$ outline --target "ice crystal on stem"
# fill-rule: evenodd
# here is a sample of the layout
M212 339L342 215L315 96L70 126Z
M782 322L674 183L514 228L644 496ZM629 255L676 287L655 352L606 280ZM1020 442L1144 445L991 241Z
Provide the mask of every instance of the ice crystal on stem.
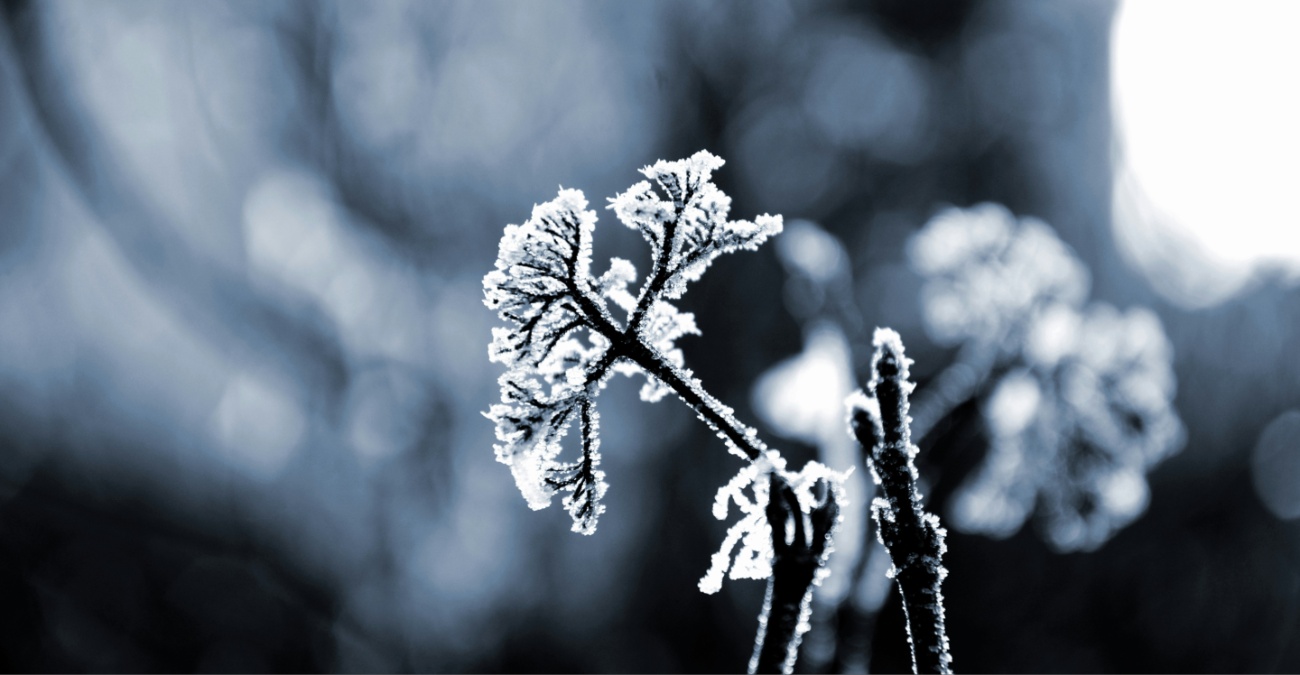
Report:
M719 521L728 519L730 506L733 502L741 514L741 519L731 526L718 552L713 555L709 569L699 583L700 591L711 594L720 590L724 577L735 579L764 579L772 575L774 547L769 525L771 512L768 506L771 500L770 481L777 480L794 496L805 518L826 500L817 496L817 486L819 482L832 486L837 504L834 521L838 522L838 504L844 504L842 486L849 472L836 472L818 462L808 462L800 472L786 472L784 459L774 451L768 451L764 456L744 467L725 485L717 491L712 513ZM781 517L782 529L789 518ZM733 551L739 543L741 549L733 555Z
M749 673L792 672L803 636L810 628L813 592L829 572L826 565L834 534L840 523L840 504L844 502L843 487L844 474L832 472L816 462L810 462L800 474L788 477L769 474L768 500L764 509L770 535L771 570L754 651L749 664Z
M872 506L878 534L893 563L891 573L902 595L912 651L914 672L933 673L950 673L951 658L945 627L943 600L940 587L947 573L942 563L946 532L935 515L924 512L916 485L918 476L914 464L917 447L911 442L909 397L915 385L909 380L909 360L905 357L901 338L891 329L877 329L874 339L873 375L866 391L857 393L849 399L851 428L864 449L869 448L869 466L883 496L875 499Z
M596 219L581 191L562 189L556 199L535 207L528 222L506 227L495 269L484 278L485 301L510 327L494 329L489 358L509 367L500 379L502 400L486 413L497 424L497 459L510 466L523 494L533 508L544 508L558 490L572 491L566 502L579 532L593 532L605 486L597 452L595 400L611 372L644 373L647 379L641 398L654 402L670 391L676 393L739 455L751 461L749 481L772 472L770 453L754 430L738 422L731 409L709 395L687 369L676 339L699 332L692 314L680 311L673 303L719 254L753 249L782 230L781 216L761 215L753 221L729 220L730 200L710 179L724 161L704 150L683 161L660 161L641 170L647 178L611 200L609 207L623 224L640 232L652 248L652 269L634 296L627 288L637 279L632 263L616 258L598 279L591 274L591 241ZM577 462L560 463L561 440L575 419L582 428L582 458Z

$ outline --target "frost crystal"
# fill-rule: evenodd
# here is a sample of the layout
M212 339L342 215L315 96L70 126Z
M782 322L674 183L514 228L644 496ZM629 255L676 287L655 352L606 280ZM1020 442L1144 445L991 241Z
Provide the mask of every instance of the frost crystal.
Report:
M913 266L924 276L923 313L929 333L941 343L963 343L963 355L982 355L953 367L981 373L963 380L984 390L981 406L991 446L984 464L958 490L951 519L958 528L997 537L1011 536L1035 512L1047 541L1060 551L1093 550L1143 512L1147 502L1146 472L1182 446L1184 429L1171 404L1175 389L1171 349L1156 315L1140 307L1123 313L1104 303L1085 304L1089 283L1086 268L1043 222L1030 218L1016 220L1003 206L985 204L966 210L950 209L939 214L908 242Z
M509 367L499 380L502 402L491 407L486 415L496 423L496 459L510 466L520 490L533 509L545 508L558 490L573 492L566 500L576 531L591 533L603 508L599 501L605 490L597 449L597 419L592 404L611 363L609 339L593 328L591 313L608 323L607 311L590 274L591 235L596 218L580 190L561 190L556 200L534 207L532 217L522 225L507 225L495 269L484 278L485 304L515 327L494 329L488 357ZM574 464L557 462L561 440L576 418L581 426L583 458ZM587 345L580 339L583 332L588 333Z
M616 258L598 279L591 275L591 239L596 219L580 191L562 189L555 200L535 207L528 222L506 227L495 269L484 277L485 304L510 326L494 329L488 357L508 367L500 379L502 400L485 414L496 423L496 458L510 466L520 490L532 508L541 509L560 491L576 532L594 534L607 487L600 467L599 422L594 401L611 373L644 374L647 380L640 397L653 403L672 391L748 464L718 492L713 514L724 521L732 502L742 511L698 586L706 593L717 592L729 571L731 578L769 578L768 600L761 617L753 667L791 672L802 634L808 630L813 590L826 575L832 535L839 522L845 474L811 461L798 473L788 472L779 454L766 448L754 429L739 423L731 409L712 397L686 367L676 339L699 332L693 316L672 304L719 254L754 249L782 229L781 216L760 215L754 222L727 220L731 200L712 183L711 174L724 162L704 151L686 160L656 163L641 170L647 178L611 200L610 207L624 224L641 232L651 247L652 268L635 296L627 288L637 277L631 262ZM562 439L576 418L581 434L581 457L575 462L560 461Z
M509 325L494 329L488 357L508 367L499 380L502 400L485 413L496 424L496 458L510 467L522 494L533 509L545 508L557 492L568 492L562 502L573 519L575 532L594 533L607 487L600 466L596 397L612 373L646 374L641 398L654 402L673 390L740 455L753 461L767 450L753 431L736 421L730 409L708 395L687 369L676 339L699 332L692 314L680 311L672 304L719 254L754 249L783 228L780 216L761 215L754 221L729 221L730 199L711 182L711 175L724 161L703 150L685 161L659 161L641 171L648 178L611 200L610 207L622 222L642 232L652 249L652 271L635 295L627 289L637 278L632 263L615 257L606 272L594 278L591 271L592 237L597 217L581 191L562 188L554 200L535 206L526 223L506 226L494 269L484 277L484 303ZM561 441L575 420L581 432L580 458L563 462Z
M719 550L712 556L710 567L698 585L702 592L709 594L719 592L729 567L732 580L741 578L762 579L771 574L772 541L764 510L769 498L769 474L784 469L785 461L773 451L743 468L728 483L717 491L712 514L719 520L727 520L730 502L734 502L741 513L741 519L730 527ZM738 543L742 547L735 555L735 565L732 564L732 552ZM753 495L752 499L744 493L749 488Z
M692 313L681 313L671 304L665 301L656 301L651 306L641 330L642 339L660 354L671 364L679 369L684 368L684 357L682 351L674 345L677 338L689 334L700 335ZM656 378L647 373L647 381L640 392L641 399L647 402L656 402L669 392L669 388Z
M712 514L719 520L727 520L730 504L734 502L741 514L741 519L730 527L719 550L712 556L710 567L698 585L702 592L712 594L721 589L724 576L733 579L764 579L772 574L773 536L766 512L770 499L770 476L775 473L788 484L796 496L804 518L817 507L818 501L814 488L819 481L825 481L836 493L836 501L841 507L844 503L842 485L853 469L839 473L815 461L810 462L798 473L785 471L785 461L774 451L769 451L763 457L741 469L716 495ZM793 536L791 532L785 532L787 541ZM732 554L738 543L741 549ZM820 575L814 583L821 583ZM748 489L753 496L746 495Z
M761 215L753 221L727 221L732 200L711 182L712 172L724 165L724 160L702 150L686 160L657 162L640 170L650 181L641 181L611 200L610 207L626 226L640 231L651 247L657 273L642 287L642 298L649 291L668 299L679 298L685 292L685 283L698 279L717 255L740 250L754 250L770 237L782 232L781 216ZM657 194L650 180L663 192Z

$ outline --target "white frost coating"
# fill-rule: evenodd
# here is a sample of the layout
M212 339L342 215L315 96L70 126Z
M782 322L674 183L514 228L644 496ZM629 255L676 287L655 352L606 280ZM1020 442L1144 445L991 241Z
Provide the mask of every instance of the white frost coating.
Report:
M607 488L604 471L598 469L601 462L599 450L599 418L593 405L587 411L588 421L583 430L584 440L583 460L575 464L565 465L552 462L547 468L548 486L558 489L572 485L571 492L561 500L573 520L572 531L586 535L594 534L599 516L606 510L603 500Z
M770 451L742 469L727 484L720 488L714 499L713 516L719 520L727 520L730 502L734 502L741 513L741 519L730 527L719 550L711 558L710 567L698 584L701 591L707 594L717 593L730 567L732 579L746 578L763 579L771 575L772 544L764 508L768 502L770 488L768 476L771 472L784 470L785 461L775 451ZM736 564L732 566L732 551L739 542L743 545L736 555ZM749 498L744 492L746 488L752 489L753 499Z
M909 398L917 385L910 380L910 365L914 362L906 356L901 336L891 328L876 328L873 337L873 377L865 391L859 390L846 399L850 423L850 433L854 433L852 427L853 412L859 409L865 412L879 435L884 426L879 401L874 395L878 381L878 373L874 365L880 361L886 352L892 354L899 370L897 378L900 391ZM910 428L911 416L907 414L910 409L910 401L905 398L903 414L905 423L902 432L904 446L902 450L907 454L907 464L914 486L919 478L913 462L919 450L917 446L911 442ZM873 464L869 462L874 481L878 485L882 483Z
M689 334L700 335L693 313L681 313L673 305L665 301L654 301L647 313L640 332L641 340L657 351L666 361L679 370L684 367L684 356L680 349L676 347L675 342L679 337ZM648 402L656 402L670 391L668 387L655 378L647 374L647 381L640 392L641 400Z
M765 509L768 503L770 490L769 475L777 471L792 488L800 505L801 517L806 518L818 504L813 488L819 480L826 480L839 503L843 504L843 484L853 470L837 472L815 461L808 462L801 471L793 473L784 470L785 461L775 450L769 452L745 467L719 490L714 500L713 513L718 520L727 520L730 503L735 502L742 518L730 527L719 550L712 556L709 568L698 584L701 591L709 595L720 590L724 579L765 579L772 575L773 548L771 528L768 522ZM814 579L814 584L820 584L825 575L820 573ZM824 562L830 551L828 546L819 569L824 571ZM738 552L732 553L738 543L741 547ZM745 493L747 487L752 494L752 498ZM784 535L791 536L792 530Z
M610 201L620 221L641 231L652 247L653 268L635 297L627 288L638 276L631 262L615 257L599 279L591 275L592 237L597 217L581 191L561 188L555 199L535 206L527 222L505 227L494 269L484 277L484 303L509 325L493 329L488 358L508 367L499 379L502 400L484 414L495 423L497 460L508 465L522 494L533 509L545 508L557 492L566 491L564 505L574 519L574 530L588 535L595 530L606 488L600 462L595 400L611 373L647 374L641 397L654 402L670 391L659 376L689 389L700 416L724 438L730 451L742 457L767 450L754 432L738 422L730 409L713 400L686 367L676 339L699 332L692 314L681 312L668 300L682 296L686 283L697 278L718 254L753 249L783 228L780 216L761 215L753 222L727 220L731 200L712 183L710 174L724 162L706 151L676 162L659 161L641 171L652 181L642 181ZM582 429L580 461L560 462L562 440L575 419ZM731 570L742 575L753 564L739 561ZM748 436L738 447L737 432Z
M906 394L910 392L915 385L910 381L910 366L913 361L905 356L905 351L901 337L896 331L890 328L877 328L873 335L873 346L875 350L873 362L879 360L884 352L888 351L896 355L900 370L899 377Z
M601 294L625 312L630 315L634 308L636 300L627 289L627 285L634 282L636 278L636 270L631 262L621 258L611 258L609 270L598 279L597 283Z
M604 492L603 473L593 470L599 461L598 454L574 465L557 462L568 427L587 408L607 377L609 340L588 330L588 322L579 305L580 294L597 286L590 276L591 237L596 219L581 191L561 189L555 200L535 206L530 219L523 224L506 226L494 270L484 277L485 304L514 327L494 329L488 357L510 367L500 378L501 403L491 406L486 416L496 424L496 458L509 466L519 488L531 508L545 508L558 490L574 492L565 500L579 531L594 531L596 518L603 509L598 500ZM635 272L616 262L602 280L605 291L616 291L619 283ZM592 428L584 431L585 447L595 455L595 410L591 411ZM587 345L578 336L588 331Z
M728 221L731 199L711 182L712 172L724 164L723 160L706 151L700 151L688 159L670 162L661 160L640 170L650 181L640 182L610 201L610 207L624 224L639 231L651 246L656 270L641 291L645 294L662 270L663 298L676 299L684 293L686 283L697 279L718 255L739 250L754 250L769 237L780 233L783 225L782 216L760 215L753 221ZM671 232L672 240L667 250L664 245ZM651 180L663 194L656 193Z

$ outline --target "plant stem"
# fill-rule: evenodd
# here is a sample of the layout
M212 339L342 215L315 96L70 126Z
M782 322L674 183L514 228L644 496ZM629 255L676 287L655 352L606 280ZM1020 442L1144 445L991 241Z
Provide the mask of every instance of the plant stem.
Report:
M700 386L697 380L687 380L681 377L676 369L659 355L639 341L632 339L621 353L668 386L711 427L730 441L753 462L761 457L768 449L752 428L742 424L731 414L729 409Z
M872 508L880 536L893 562L895 580L903 600L913 657L914 673L950 673L951 658L945 629L943 601L940 586L947 573L942 564L945 532L934 515L922 511L913 462L916 447L911 444L908 396L913 386L908 380L908 362L904 356L901 341L893 331L878 330L874 341L877 348L867 397L874 397L878 410L862 404L855 405L851 419L854 432L861 446L872 448L869 457L884 496L875 500Z
M773 537L773 572L769 580L762 614L760 618L754 653L749 665L749 673L792 673L803 633L807 631L811 607L813 585L823 560L831 531L838 517L838 507L832 490L823 482L819 483L824 495L809 514L811 537L807 537L803 514L792 488L774 472L770 477L769 501L766 510ZM793 519L794 535L791 541L786 540L787 525Z

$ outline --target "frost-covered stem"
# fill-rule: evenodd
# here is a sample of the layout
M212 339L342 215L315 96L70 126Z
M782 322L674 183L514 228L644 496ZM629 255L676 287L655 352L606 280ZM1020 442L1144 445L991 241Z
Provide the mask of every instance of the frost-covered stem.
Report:
M622 346L621 354L661 380L689 406L716 432L728 439L752 461L756 460L767 451L767 446L759 439L753 429L741 423L730 413L728 408L702 388L696 379L687 380L679 376L677 370L668 363L656 352L638 340L628 338Z
M908 381L908 365L899 336L888 329L878 330L874 341L877 349L873 365L873 379L866 394L876 405L858 403L854 406L851 419L854 433L862 447L872 447L869 459L884 496L875 500L872 509L881 539L894 564L894 577L903 600L913 657L913 670L918 673L950 673L951 658L945 629L943 601L940 586L947 572L942 565L945 533L935 516L922 510L916 484L917 475L913 463L915 452L909 426L909 394L914 385Z
M677 224L690 198L689 190L675 200L673 217L664 223L663 235L659 247L658 253L653 261L651 273L639 295L636 306L628 322L628 334L637 334L653 302L662 292L674 272L670 263L677 234Z
M579 307L591 327L610 341L612 346L607 358L623 357L632 361L668 386L707 423L718 433L726 437L752 461L761 457L767 448L752 429L742 424L728 412L728 408L702 388L695 380L687 380L655 350L641 340L630 323L626 329L620 331L595 301L586 293L580 292L574 288Z
M806 526L802 510L790 485L776 473L772 473L766 515L772 530L774 556L763 611L760 618L754 653L749 664L749 673L792 673L803 634L808 630L814 581L820 568L839 509L832 490L823 481L819 483L820 494L825 495L808 515L809 522ZM788 541L786 537L791 521L793 525L793 539ZM806 537L809 526L812 537Z

